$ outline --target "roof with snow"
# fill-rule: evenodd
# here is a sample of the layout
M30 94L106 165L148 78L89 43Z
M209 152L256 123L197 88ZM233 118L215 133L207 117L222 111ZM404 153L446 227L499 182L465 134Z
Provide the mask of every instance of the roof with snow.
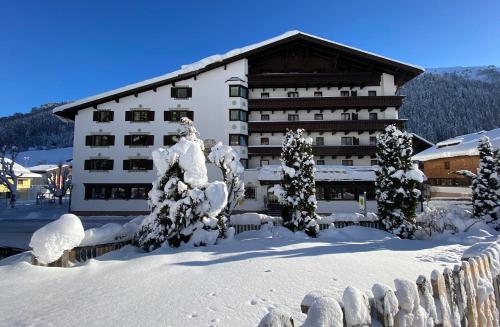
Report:
M26 178L40 178L43 177L39 174L31 172L29 169L21 165L16 162L14 162L13 168L16 176ZM13 161L12 160L8 158L4 158L7 163L11 163Z
M120 88L82 99L57 107L52 111L57 115L69 119L74 119L75 113L79 110L124 97L147 91L176 81L188 79L201 73L224 65L277 46L283 45L296 40L305 40L319 45L328 47L348 54L354 56L362 57L376 63L383 65L388 73L402 75L406 81L424 72L423 68L349 46L299 31L294 30L255 44L232 50L224 54L213 55L191 64L182 66L179 70L143 81L125 86Z
M424 161L448 157L465 156L473 156L478 155L478 149L477 151L478 142L482 136L488 136L494 149L500 149L500 128L499 128L488 131L482 131L475 133L459 136L440 142L428 149L413 156L413 160L420 161Z
M318 181L375 181L375 174L373 166L354 166L332 165L316 165L315 180ZM267 165L260 168L257 177L259 181L280 181L282 178L282 170L280 165Z
M59 168L59 165L57 164L43 164L41 165L33 166L28 168L30 171L38 173L45 173L49 171L55 170ZM67 167L70 165L66 164L63 164L62 167Z
M31 150L19 152L17 156L17 160L23 162L25 166L34 166L51 164L56 165L62 163L70 162L72 158L73 154L73 147L67 147L65 148L59 148L39 150Z

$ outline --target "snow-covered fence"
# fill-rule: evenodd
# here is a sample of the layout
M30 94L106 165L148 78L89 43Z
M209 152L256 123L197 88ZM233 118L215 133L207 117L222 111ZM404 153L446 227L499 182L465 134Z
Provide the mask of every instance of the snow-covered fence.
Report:
M306 295L300 306L303 313L308 314L303 327L319 325L323 326L344 327L380 325L386 327L413 326L432 326L455 327L467 326L476 327L499 326L500 296L500 241L489 243L480 243L465 251L461 263L452 269L446 268L442 273L437 270L433 271L430 278L421 274L415 282L402 279L394 279L395 291L388 285L376 284L372 286L372 298L352 287L346 288L341 299L336 299L333 294L323 291L313 291ZM278 324L271 326L286 326Z
M61 257L57 260L48 264L40 263L34 255L32 255L31 260L33 265L52 267L69 267L73 263L80 262L84 262L90 259L103 255L112 251L117 250L121 248L126 245L131 243L131 241L125 241L123 242L118 242L102 244L76 247L70 250L66 250Z
M0 246L0 260L7 257L21 253L27 250L19 248L14 247L10 247Z

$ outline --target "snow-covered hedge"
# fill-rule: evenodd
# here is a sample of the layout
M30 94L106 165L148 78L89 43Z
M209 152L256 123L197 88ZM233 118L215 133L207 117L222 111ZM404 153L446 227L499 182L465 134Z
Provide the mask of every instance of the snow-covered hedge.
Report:
M41 264L48 264L57 260L61 257L65 250L69 250L75 247L79 246L84 237L84 230L81 221L76 215L70 214L64 214L58 219L49 223L33 233L29 246L33 249L33 254Z
M109 223L97 228L92 228L85 230L85 234L84 238L79 246L87 246L118 242L128 241L132 239L139 229L140 225L144 218L144 216L139 216L135 218L124 224L113 223Z
M268 223L272 223L275 225L281 224L281 217L274 217L262 214L248 212L250 213L235 214L230 217L230 225L253 225L257 226Z
M358 223L364 221L375 222L379 220L378 216L374 213L368 212L366 216L360 213L332 213L331 215L323 217L318 217L317 220L318 224L328 224L338 222L351 222Z

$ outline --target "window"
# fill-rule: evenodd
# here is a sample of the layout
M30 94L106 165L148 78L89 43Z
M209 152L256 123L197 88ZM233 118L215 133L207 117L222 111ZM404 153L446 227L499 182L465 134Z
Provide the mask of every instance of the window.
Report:
M375 90L369 90L368 92L368 96L376 96L377 95Z
M121 200L140 199L142 200L147 199L147 193L151 190L152 186L151 184L85 184L85 199L87 200L91 199L112 200Z
M165 111L164 114L164 121L169 121L178 122L182 119L180 118L186 117L193 121L194 119L194 113L193 111L183 110L171 110L169 111Z
M232 97L237 97L248 98L248 90L246 87L239 85L230 85L229 88L229 96Z
M344 120L350 120L350 113L341 113L341 119Z
M239 121L246 122L247 120L247 112L243 110L237 109L231 109L229 110L230 114L230 121Z
M346 146L354 145L353 144L353 137L341 137L341 145Z
M325 165L325 160L323 159L317 159L316 161L316 165Z
M369 144L372 146L376 145L377 142L377 138L374 136L370 136L369 139Z
M345 166L353 166L353 160L349 160L345 159L347 160L342 160L342 165Z
M268 165L269 165L269 160L260 160L260 166L262 167Z
M319 200L325 200L325 188L322 186L316 186L316 199Z
M314 120L323 120L323 114L319 113L318 114L314 114Z
M351 120L358 120L358 113L352 113L351 116Z
M449 170L450 168L450 162L449 161L445 161L444 164L444 169L445 169Z
M340 93L342 97L348 97L349 95L349 91L341 91L341 93Z
M266 121L270 120L270 115L268 114L261 114L261 120L265 120Z
M245 169L248 169L248 159L240 159L240 162Z
M177 143L180 137L178 136L180 135L164 135L163 144L165 146L171 146Z
M153 145L154 143L154 135L136 134L134 135L125 135L124 138L124 145L129 146L146 146Z
M261 137L260 142L261 145L269 145L269 138L267 137Z
M315 141L315 145L318 146L323 146L324 144L324 137L316 137Z
M378 161L376 159L372 159L371 161L370 159L370 165L374 166L378 165Z
M248 136L239 134L229 134L229 145L234 145L247 146L248 142L247 141Z
M171 97L173 98L180 99L184 99L191 98L192 96L192 88L188 87L172 87L171 90Z
M115 142L115 136L113 135L88 135L85 142L87 147L88 146L102 147L109 146L113 146Z
M288 114L288 121L298 121L299 119L299 115L297 114Z
M114 120L114 112L109 110L100 110L98 111L94 111L93 114L93 121L100 122L110 122Z
M376 113L369 113L369 120L378 120L378 114Z
M295 91L291 91L287 93L288 97L291 98L298 98L299 96L299 92Z
M321 91L315 91L314 93L314 97L322 97L323 96L323 92Z
M354 200L355 198L355 191L354 186L343 186L342 189L342 198L345 200ZM352 167L352 164L351 165Z
M265 92L262 92L261 94L261 98L269 98L270 97L269 93Z
M351 91L351 96L353 97L357 96L357 91Z
M155 112L150 110L133 110L129 111L125 111L125 119L126 121L135 122L143 122L154 121Z
M84 165L84 170L95 171L104 171L113 170L113 165L114 161L109 159L88 159L90 160L85 160Z
M130 159L128 160L123 160L123 170L139 171L144 170L152 170L153 168L153 161L149 159Z
M245 186L245 199L256 199L256 188L252 186Z

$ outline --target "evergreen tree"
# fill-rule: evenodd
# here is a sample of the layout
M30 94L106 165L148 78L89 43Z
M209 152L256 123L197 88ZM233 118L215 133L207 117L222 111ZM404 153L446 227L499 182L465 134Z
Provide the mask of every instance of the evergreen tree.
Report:
M221 182L208 183L203 147L203 143L197 136L197 132L189 119L183 117L181 124L184 130L178 142L168 149L158 149L153 152L153 158L159 178L153 183L153 188L149 195L152 212L144 220L136 238L138 245L149 251L163 245L166 241L171 247L177 247L184 243L191 242L195 245L201 245L214 244L219 235L219 231L216 217L226 205L227 197L226 185Z
M219 216L218 218L219 222L219 228L221 232L221 237L225 236L227 228L227 222L230 218L232 212L240 200L243 200L245 189L243 179L244 168L240 161L240 158L238 154L232 147L224 145L219 141L211 150L208 156L209 161L215 164L221 171L224 183L225 183L228 191L228 198L226 206Z
M408 133L401 131L394 125L390 125L385 129L385 133L378 136L377 141L377 155L378 167L376 171L376 196L378 208L378 212L382 219L386 229L396 235L402 238L412 238L416 229L415 220L416 216L415 211L420 192L419 188L423 180L423 173L411 162L412 152L412 142L411 137Z
M310 236L315 237L319 229L316 220L316 213L317 203L315 193L315 180L314 178L315 166L312 150L312 140L303 136L304 131L301 128L296 131L289 130L286 134L282 146L281 163L283 174L283 188L279 188L282 192L277 192L278 197L283 207L283 225L293 231L303 230Z
M493 224L497 225L499 219L498 214L500 211L500 198L499 193L500 185L498 171L499 167L498 158L498 152L493 152L491 142L487 136L483 136L478 143L479 159L479 165L476 176L472 182L472 196L473 212L474 216L478 218L487 217Z

